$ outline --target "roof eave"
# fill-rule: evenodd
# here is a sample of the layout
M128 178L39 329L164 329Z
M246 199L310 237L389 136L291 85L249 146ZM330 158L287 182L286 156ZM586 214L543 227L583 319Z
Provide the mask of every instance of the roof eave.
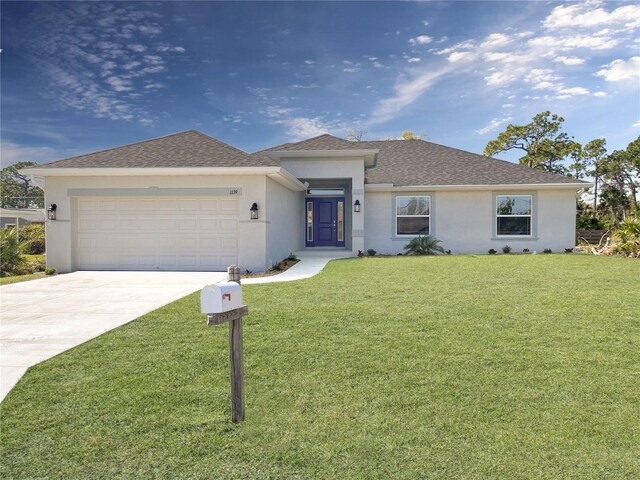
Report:
M185 175L255 175L276 173L282 168L277 166L244 166L242 167L130 167L108 168L97 168L93 167L85 168L68 168L62 167L40 168L31 168L19 170L21 174L43 177L72 177L95 176L144 176L153 175L162 176Z
M576 190L589 188L594 185L591 183L582 182L578 183L558 183L536 184L489 184L467 185L421 185L399 186L392 184L365 184L365 191L370 192L412 191L444 191L448 190L452 191L471 190L541 190L567 189Z

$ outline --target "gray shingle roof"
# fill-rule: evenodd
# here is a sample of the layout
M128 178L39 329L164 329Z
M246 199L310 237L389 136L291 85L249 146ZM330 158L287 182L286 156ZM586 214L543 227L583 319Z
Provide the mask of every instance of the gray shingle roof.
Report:
M45 209L16 209L0 208L0 217L5 218L20 218L26 221L30 222L35 223L39 222L44 223L46 218Z
M197 131L191 130L154 139L61 160L38 166L44 168L142 168L165 167L169 168L186 167L232 167L255 166L278 166L277 162L266 157L253 157L242 151Z
M398 140L353 142L328 135L322 135L314 138L269 149L269 151L363 149L379 149L376 166L366 169L366 184L392 184L398 186L465 185L582 183L576 179L473 153L420 140Z
M394 140L388 141L360 142L364 148L379 148L377 165L366 170L366 183L392 183L398 186L423 185L471 185L516 184L577 183L576 179L473 153L420 140Z
M194 130L193 130L57 161L39 166L43 168L141 168L164 167L170 168L185 167L248 167L279 166L279 162L270 158L267 153L277 151L379 149L376 166L366 169L366 184L392 184L398 186L522 184L569 183L579 183L575 179L480 155L420 140L400 140L352 142L326 134L298 142L280 145L250 155L240 150Z
M328 134L324 134L319 136L293 143L289 143L275 147L270 148L264 151L293 151L316 150L329 150L360 149L369 148L363 146L363 142L354 142L346 140Z

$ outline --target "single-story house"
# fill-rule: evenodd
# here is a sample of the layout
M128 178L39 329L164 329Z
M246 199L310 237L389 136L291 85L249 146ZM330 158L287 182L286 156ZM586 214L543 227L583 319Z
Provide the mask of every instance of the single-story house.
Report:
M45 210L40 208L0 208L0 228L21 228L36 223L45 224Z
M590 185L586 182L420 140L350 142L327 134L249 154L194 130L57 161L26 170L45 190L46 207L56 204L56 219L46 221L47 264L61 272L80 270L225 270L230 263L254 271L263 271L293 252L328 252L349 257L372 248L382 254L398 254L414 236L428 234L441 239L443 247L455 253L483 253L509 244L514 251L551 249L556 252L575 245L576 192Z

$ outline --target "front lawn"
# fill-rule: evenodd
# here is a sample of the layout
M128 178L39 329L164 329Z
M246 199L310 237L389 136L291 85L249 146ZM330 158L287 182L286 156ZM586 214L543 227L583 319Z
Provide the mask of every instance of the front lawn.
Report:
M207 327L200 311L197 292L31 369L2 404L0 478L316 478L320 479L487 478L639 478L640 466L640 264L637 260L579 255L502 255L346 259L333 262L318 276L304 281L243 287L250 314L245 320L246 421L238 426L229 422L228 327Z

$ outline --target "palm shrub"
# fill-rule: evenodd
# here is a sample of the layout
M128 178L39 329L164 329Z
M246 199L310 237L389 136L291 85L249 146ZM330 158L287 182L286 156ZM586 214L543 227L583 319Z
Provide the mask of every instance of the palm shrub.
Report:
M640 257L640 215L636 213L636 214L628 217L621 223L619 228L613 234L614 243L613 248L613 253L634 257Z
M25 261L20 252L20 245L16 230L12 228L10 229L0 229L0 272L1 276L12 273L22 265L23 265Z
M438 244L442 242L441 241L432 236L428 235L424 236L420 235L420 236L413 238L408 244L404 246L404 249L408 255L434 255L437 253L444 253L444 248Z
M21 246L23 253L33 255L45 253L45 229L44 224L31 224L20 229L19 233Z

